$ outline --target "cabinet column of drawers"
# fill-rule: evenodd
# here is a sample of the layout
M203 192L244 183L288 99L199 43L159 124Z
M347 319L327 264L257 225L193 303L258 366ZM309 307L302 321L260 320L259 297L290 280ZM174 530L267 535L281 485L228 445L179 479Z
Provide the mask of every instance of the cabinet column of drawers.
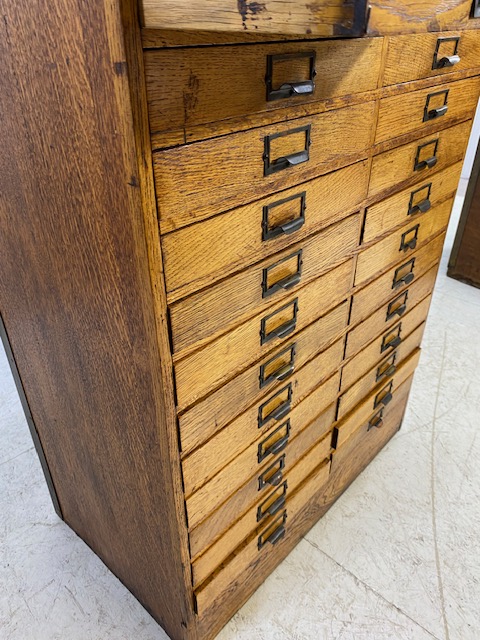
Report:
M211 639L399 429L416 365L447 226L480 89L480 37L467 0L452 0L418 3L373 0L366 38L332 39L364 33L365 2L298 2L240 3L200 3L189 15L172 12L172 2L143 1L126 0L78 3L67 11L61 1L19 0L3 9L1 112L4 116L2 167L0 328L58 514L89 544L175 640ZM221 16L222 32L205 33L205 24ZM161 30L157 27L187 28L189 32ZM262 16L251 13L260 3Z
M213 622L237 597L240 585L257 585L260 577L327 508L399 428L411 386L444 239L480 88L477 32L469 31L392 36L361 40L292 42L194 47L162 47L145 49L147 96L170 327L193 586L201 634L209 635Z

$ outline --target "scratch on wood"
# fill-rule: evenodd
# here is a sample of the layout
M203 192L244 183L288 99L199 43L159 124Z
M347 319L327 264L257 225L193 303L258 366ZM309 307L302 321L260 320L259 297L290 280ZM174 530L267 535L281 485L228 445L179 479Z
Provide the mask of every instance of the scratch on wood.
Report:
M115 62L113 66L114 66L114 71L116 75L121 76L126 75L127 71L127 65L126 61L121 61L119 62Z

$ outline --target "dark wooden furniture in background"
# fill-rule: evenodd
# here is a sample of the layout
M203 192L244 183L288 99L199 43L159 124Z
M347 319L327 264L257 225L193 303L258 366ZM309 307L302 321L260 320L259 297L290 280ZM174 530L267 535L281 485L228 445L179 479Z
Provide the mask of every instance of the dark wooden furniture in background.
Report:
M469 181L462 211L447 271L449 276L476 287L480 287L480 144L477 149L474 163Z
M87 542L175 640L211 639L399 428L406 405L460 170L480 89L480 21L471 18L471 0L392 0L322 1L212 2L109 0L1 1L1 114L0 306L2 335L57 513Z

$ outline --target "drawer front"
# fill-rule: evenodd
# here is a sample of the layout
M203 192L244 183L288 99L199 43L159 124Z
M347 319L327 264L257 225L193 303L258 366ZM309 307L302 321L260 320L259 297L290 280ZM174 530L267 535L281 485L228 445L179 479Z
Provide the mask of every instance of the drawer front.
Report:
M334 422L336 405L334 403L304 429L299 436L290 442L285 452L266 465L262 465L259 469L259 473L251 478L231 495L214 511L207 516L191 522L191 516L187 508L191 556L195 557L201 553L221 535L252 506L261 504L271 493L272 489L280 484L297 462L320 441L324 444L318 454L318 465L330 455L331 435L330 429ZM261 482L261 479L273 479L280 483L272 486L269 482Z
M283 123L157 152L153 156L161 230L164 233L290 187L318 176L366 158L374 126L374 101Z
M374 336L394 325L405 313L411 310L428 295L432 292L435 283L437 271L436 265L421 277L413 281L411 285L396 296L391 300L383 304L365 320L347 334L345 358L348 359L360 351L371 339Z
M368 26L368 33L372 35L442 31L459 27L467 24L471 8L471 0L445 0L441 2L437 0L386 0L373 0L369 3L371 8Z
M368 179L368 167L365 161L312 180L294 188L196 224L185 227L175 232L162 236L162 250L169 303L180 298L278 252L345 218L359 208L362 201L366 198Z
M328 471L330 466L329 462L322 464L306 479L292 496L288 496L285 510L269 519L263 526L258 528L254 535L245 541L235 552L223 567L217 572L196 592L197 609L200 614L211 604L225 592L234 589L239 580L243 578L242 574L250 567L254 568L268 553L274 553L277 547L281 547L283 540L288 537L289 529L289 523L293 523L296 519L307 506L325 491L329 476Z
M193 519L199 507L205 517L208 504L212 504L216 501L223 502L239 486L243 484L256 473L259 467L270 464L278 453L285 450L304 428L311 421L334 401L338 392L340 379L338 372L301 400L296 400L302 395L302 389L294 390L293 381L286 384L246 412L185 458L182 463L185 494L190 515Z
M362 40L315 42L193 48L154 49L145 51L145 68L150 127L152 134L185 130L186 140L190 141L192 135L218 135L255 126L255 113L259 116L256 124L266 124L265 118L274 119L280 108L310 105L323 101L376 89L380 68L382 45L380 39ZM215 123L215 127L206 130L200 126Z
M338 403L337 419L340 420L362 400L374 390L372 409L381 409L389 400L389 394L397 382L405 360L420 346L425 327L425 321L402 341L400 345L377 365L369 371L356 383L340 396ZM416 367L417 361L411 366L410 372Z
M414 141L373 157L368 197L374 197L389 189L394 185L407 181L429 181L431 176L438 171L463 160L469 137L472 122L471 120L423 137Z
M285 345L301 330L334 307L347 297L352 279L353 260L346 263L322 276L302 289L297 294L272 307L268 310L218 338L200 350L187 356L175 364L175 369L178 409L183 410L210 391L220 386L255 362L269 354L280 345Z
M341 388L342 392L350 387L371 369L387 358L418 326L424 322L427 316L431 298L430 296L425 299L408 313L397 323L392 327L382 333L362 351L358 354L343 367L342 375Z
M384 86L421 79L446 75L454 71L461 71L475 68L479 66L480 52L480 41L475 31L458 31L454 32L428 33L417 35L396 36L388 37L387 42L386 64L383 81Z
M328 438L313 447L288 473L284 482L270 493L262 502L250 509L226 531L223 535L192 563L193 583L195 588L209 576L218 566L224 562L247 537L253 533L258 537L266 524L286 507L289 514L293 496L304 479L315 471L315 484L318 490L325 485L329 477L330 463L328 459L323 461L319 467L319 462L325 454L328 444Z
M343 263L340 268L347 276L350 266L346 261L354 252L358 245L361 219L359 214L355 214L282 252L187 298L171 305L170 315L173 350L180 358L183 350L201 345L250 317L273 310L296 295L299 303L307 296L317 295L320 303L330 294L321 292L318 276Z
M404 259L407 260L417 247L423 246L430 241L432 237L447 227L453 204L452 198L436 206L426 213L414 215L411 221L385 238L379 241L362 251L358 256L355 279L355 285L359 285L367 281L380 272Z
M375 142L379 143L406 134L417 132L421 134L424 129L434 126L441 129L449 126L457 121L471 118L474 114L478 99L480 86L480 78L474 78L458 81L391 97L383 98L380 102L378 121Z
M179 424L181 448L184 454L196 448L265 395L279 388L287 381L297 374L312 381L312 388L337 368L343 358L344 338L332 343L342 332L347 325L349 304L345 302L300 332L297 336L258 363L237 376L201 401L179 416ZM205 422L205 415L209 415L209 420Z
M460 176L462 163L458 163L432 176L427 177L412 187L404 190L376 204L370 206L367 210L363 235L363 243L370 242L402 224L406 224L412 221L422 219L423 215L436 205L443 202L455 194Z
M392 401L383 411L383 416L379 419L367 418L363 420L357 420L357 428L332 455L332 463L330 480L332 493L337 496L375 456L398 430L401 425L413 378L411 375L394 393Z
M445 234L442 234L414 253L414 262L411 258L401 262L371 283L353 296L352 308L349 325L353 326L365 319L378 309L380 305L394 299L414 282L439 262L443 245Z

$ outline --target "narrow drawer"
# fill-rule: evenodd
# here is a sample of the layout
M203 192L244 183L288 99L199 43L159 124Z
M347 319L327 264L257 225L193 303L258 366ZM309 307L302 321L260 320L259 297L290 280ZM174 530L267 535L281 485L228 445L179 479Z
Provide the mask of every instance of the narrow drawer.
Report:
M333 454L329 487L334 495L341 493L359 474L400 428L403 418L412 382L414 376L410 376L395 392L391 403L385 408L381 417L369 417L356 420L357 428L351 434Z
M437 271L436 265L421 277L414 281L404 290L391 300L383 304L365 320L347 334L345 358L348 359L357 353L370 341L372 337L394 325L405 313L411 310L421 301L432 292L435 283Z
M445 234L441 234L426 245L415 252L413 263L412 258L402 261L353 296L350 325L354 326L372 314L384 303L394 299L414 282L439 262L443 245Z
M194 136L220 135L266 123L265 119L283 118L277 111L282 108L309 105L335 98L376 89L381 60L382 42L376 39L364 40L334 41L191 48L154 49L145 51L145 69L150 128L156 139L161 139L160 134L173 131L184 132L187 142ZM216 127L201 127L214 122Z
M358 256L355 279L356 287L369 280L380 272L404 259L408 260L415 249L428 243L432 237L447 227L453 204L453 197L441 204L435 206L427 212L412 216L413 218L409 223L362 251Z
M383 0L374 0L370 2L371 8L367 34L377 35L401 33L432 32L458 28L467 24L472 4L470 0L445 0L441 2L435 0Z
M408 313L395 325L382 333L343 367L342 375L341 388L342 392L352 386L352 385L380 362L386 359L418 326L424 322L427 316L431 298L430 296L425 299Z
M163 236L162 245L166 284L169 303L180 298L278 252L339 221L360 208L360 203L366 198L368 179L368 165L364 161L307 182L298 187L264 199Z
M198 520L197 512L204 516L216 507L210 505L223 502L239 486L243 484L260 469L271 464L275 455L287 448L289 443L320 413L336 398L340 384L339 371L305 397L300 385L296 391L291 381L237 418L182 461L183 477L189 519L192 523Z
M294 439L290 442L286 450L272 462L260 468L258 475L254 476L232 494L214 511L205 517L194 526L190 521L190 514L188 516L191 557L195 558L224 533L251 507L259 504L269 496L274 487L268 483L259 482L261 478L271 478L275 475L279 483L283 482L284 477L305 454L320 441L324 444L317 449L318 465L329 456L331 448L331 430L335 417L336 402L315 419Z
M282 545L282 541L288 537L290 522L293 526L296 519L308 505L324 492L329 478L328 471L330 466L330 462L325 462L317 467L292 496L287 498L287 502L285 510L269 519L263 526L258 528L254 535L246 540L214 575L196 592L197 609L200 614L227 590L231 590L240 579L243 573L250 567L255 567L268 553L274 553L276 549Z
M175 370L178 410L183 410L208 393L226 382L258 360L271 353L275 347L286 344L291 338L319 317L324 315L348 296L352 279L353 260L347 262L322 276L300 290L297 295L292 296L225 334L198 351L187 356L175 364Z
M425 327L425 321L405 338L397 348L386 356L381 362L368 372L349 389L340 396L338 403L337 419L340 420L374 389L373 400L373 409L381 409L390 400L389 395L401 376L400 372L404 370L403 363L420 345ZM416 367L417 361L409 368L410 373Z
M478 99L480 86L480 78L473 78L440 85L433 87L382 99L380 103L375 142L379 143L406 134L416 132L421 133L425 129L433 125L442 128L449 126L457 121L471 118L474 114Z
M373 157L368 197L372 198L389 189L394 185L400 185L407 180L424 181L428 182L434 173L463 160L471 129L472 121L468 120L452 127L428 135L414 141Z
M361 219L359 214L355 214L282 252L221 281L216 284L170 306L170 315L173 350L176 355L191 347L197 348L221 333L225 333L232 327L259 313L266 313L296 295L301 299L312 295L314 290L320 302L330 294L320 292L318 276L343 263L353 254L358 245ZM348 270L350 266L346 265L340 268Z
M383 81L384 86L421 79L446 75L454 71L462 71L479 67L480 49L480 42L476 31L457 31L455 32L429 33L418 35L392 36L387 38L386 64Z
M412 187L404 190L371 206L367 210L363 234L363 243L370 242L402 224L421 218L423 214L436 205L453 196L457 188L463 163L458 163L432 176L426 178Z
M291 469L283 483L272 491L262 502L250 509L226 531L224 535L192 563L192 568L194 588L204 581L219 565L223 563L248 536L253 533L258 536L266 523L287 506L287 512L289 512L293 497L297 489L304 479L315 471L315 484L318 490L325 485L329 477L330 465L329 458L318 464L325 454L328 439L318 443Z
M374 126L374 101L365 103L283 123L157 152L153 156L161 230L164 233L258 199L366 158Z
M333 340L337 339L347 325L349 303L344 302L301 332L285 346L278 348L271 354L255 365L250 367L201 401L179 416L179 425L181 449L184 454L199 446L266 394L278 389L287 381L298 375L311 380L312 388L337 368L343 358L344 344L344 337L331 344ZM205 415L209 415L209 420L205 421Z

